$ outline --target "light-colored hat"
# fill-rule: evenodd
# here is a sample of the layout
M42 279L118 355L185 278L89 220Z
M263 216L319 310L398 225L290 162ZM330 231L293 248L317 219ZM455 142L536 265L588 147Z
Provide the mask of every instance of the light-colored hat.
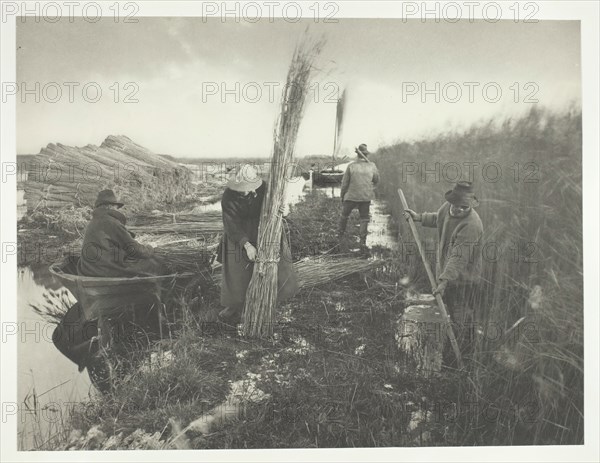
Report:
M240 166L233 169L229 174L227 185L228 188L234 191L242 192L255 190L262 185L262 179L254 165L250 164L241 164Z

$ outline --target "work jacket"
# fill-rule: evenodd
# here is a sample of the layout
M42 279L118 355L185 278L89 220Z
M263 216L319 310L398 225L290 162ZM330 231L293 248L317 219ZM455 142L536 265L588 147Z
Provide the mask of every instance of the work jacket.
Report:
M482 269L482 245L483 227L480 217L474 209L470 210L469 214L464 217L452 217L449 212L450 204L446 201L436 213L422 213L422 226L437 228L439 238L436 263L436 275L438 280L445 279L456 284L473 283L479 281Z
M379 173L377 168L373 162L369 162L363 159L360 159L349 164L343 176L341 190L341 198L345 201L357 201L355 202L370 201L376 198L374 189L379 180Z

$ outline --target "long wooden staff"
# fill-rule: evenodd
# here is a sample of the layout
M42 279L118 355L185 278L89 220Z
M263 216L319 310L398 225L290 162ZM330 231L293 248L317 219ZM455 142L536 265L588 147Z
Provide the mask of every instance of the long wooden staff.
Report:
M356 147L355 146L355 151L361 158L369 163L370 163L370 160Z
M464 368L459 347L457 343L451 323L451 321L440 293L435 293L435 298L442 316L448 321L449 332L449 336L451 344L457 359L457 363L460 369ZM430 264L425 255L417 229L412 217L409 215L408 221L427 273L432 288L436 286L436 281L430 266ZM409 209L407 202L402 189L398 189L398 193L400 197L402 204L404 210Z

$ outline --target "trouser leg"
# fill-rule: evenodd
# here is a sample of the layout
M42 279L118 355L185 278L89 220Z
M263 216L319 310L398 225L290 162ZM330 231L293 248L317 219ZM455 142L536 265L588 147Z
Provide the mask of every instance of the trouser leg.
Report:
M341 216L339 221L338 234L341 239L345 233L345 232L348 220L348 217Z
M359 233L360 239L360 244L362 245L366 245L366 240L368 232L368 229L369 219L360 219L360 229Z
M339 223L338 234L340 239L345 235L346 228L350 213L351 213L355 206L355 203L351 201L343 201L342 206L342 211Z
M446 291L443 298L451 317L452 323L458 343L464 353L469 353L472 349L477 335L476 328L474 321L474 305L477 294L477 286L472 284L466 284L464 285L450 285Z
M369 200L364 202L360 202L358 206L360 218L360 228L359 232L360 240L361 245L366 246L366 240L368 232L368 226L370 219L370 204Z

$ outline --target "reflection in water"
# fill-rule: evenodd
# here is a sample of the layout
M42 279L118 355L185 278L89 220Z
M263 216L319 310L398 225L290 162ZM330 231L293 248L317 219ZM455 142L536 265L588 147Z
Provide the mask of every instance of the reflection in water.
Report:
M373 200L371 204L370 212L371 218L369 225L369 233L367 237L367 246L371 247L376 246L380 246L392 249L396 249L398 244L396 238L389 228L391 216L386 212L386 203L379 200Z
M17 350L17 390L19 405L18 436L18 448L24 450L36 448L52 437L59 429L60 423L69 415L70 403L79 402L93 392L86 372L79 373L76 365L61 354L52 344L52 335L55 325L43 319L31 309L30 304L41 306L45 303L44 296L50 289L59 287L47 270L37 269L35 274L30 268L19 268L17 314L19 340Z
M17 221L24 217L26 215L27 211L27 206L25 198L25 190L18 187L17 192Z

